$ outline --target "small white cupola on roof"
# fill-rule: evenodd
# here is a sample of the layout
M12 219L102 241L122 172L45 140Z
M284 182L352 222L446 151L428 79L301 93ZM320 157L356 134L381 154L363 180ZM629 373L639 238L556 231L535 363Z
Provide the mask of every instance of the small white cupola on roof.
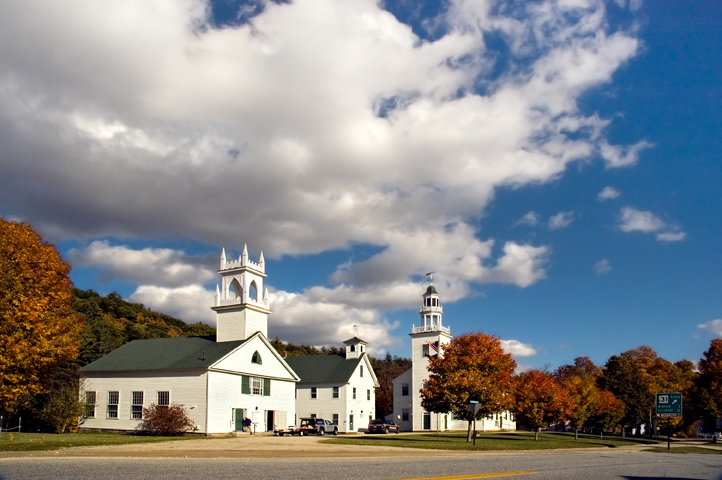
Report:
M350 339L343 342L346 346L346 359L355 359L361 357L365 353L367 342L362 340L357 337L354 337Z

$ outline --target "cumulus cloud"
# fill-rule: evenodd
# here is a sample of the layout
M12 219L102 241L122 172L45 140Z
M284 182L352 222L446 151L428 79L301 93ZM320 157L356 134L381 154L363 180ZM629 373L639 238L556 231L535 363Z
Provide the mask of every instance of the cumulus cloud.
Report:
M722 337L722 319L716 319L703 323L698 324L697 327L699 329L706 330L712 333L717 336Z
M375 0L269 2L246 24L215 26L203 0L124 0L61 2L30 0L0 3L0 202L10 214L26 218L51 238L183 239L237 248L244 242L262 247L268 258L310 254L362 244L378 246L381 252L364 261L339 267L330 286L307 292L337 297L340 307L353 308L348 290L370 298L375 281L381 290L405 289L428 268L443 270L452 297L467 296L472 284L499 282L525 287L545 277L548 247L481 238L477 220L498 189L554 181L572 164L600 152L608 166L633 165L647 141L624 147L610 146L603 137L608 120L580 112L576 102L589 90L610 81L614 73L639 51L634 32L610 26L604 1L520 3L517 7L492 9L484 2L454 0L439 19L439 38L422 39ZM152 249L134 253L102 242L74 252L73 263L99 266L105 274L141 283L135 298L151 298L151 283L158 299L191 294L187 283L194 274L198 286L208 279L204 261ZM497 63L500 54L484 40L490 32L501 35L506 66ZM492 246L503 245L500 255L493 255Z
M573 222L574 214L571 210L566 212L560 212L550 217L548 224L549 229L554 230L561 229L567 227Z
M686 236L686 232L683 232L677 225L668 223L659 218L649 211L642 211L629 207L623 207L621 211L619 227L623 232L632 232L655 233L657 240L663 242L674 242L683 240Z
M622 193L610 186L607 186L598 193L597 198L600 202L601 201L618 198Z
M213 292L206 289L200 284L191 284L180 287L163 287L152 285L141 285L128 297L131 302L141 303L150 308L181 319L187 323L194 323L201 322L216 327L215 314L210 308L213 304Z
M217 261L217 256L211 259L207 256L199 257L191 257L186 255L181 251L168 248L144 248L139 250L123 245L112 246L108 241L94 241L85 247L72 249L68 252L68 259L72 266L89 266L98 267L101 271L100 280L105 281L118 279L140 284L151 284L168 287L182 286L196 282L204 283L212 279L216 276L214 265Z
M529 344L522 343L520 340L511 340L500 340L502 347L506 353L511 353L515 357L528 357L535 356L538 352Z
M594 264L594 270L597 275L601 275L609 273L612 269L610 262L606 259L603 259Z
M530 211L512 225L513 226L525 225L530 226L535 226L539 224L540 218L539 214L533 211Z
M638 161L640 152L655 145L646 141L641 141L629 146L622 146L610 145L606 140L600 141L600 153L602 157L606 162L608 168L625 167L635 165Z

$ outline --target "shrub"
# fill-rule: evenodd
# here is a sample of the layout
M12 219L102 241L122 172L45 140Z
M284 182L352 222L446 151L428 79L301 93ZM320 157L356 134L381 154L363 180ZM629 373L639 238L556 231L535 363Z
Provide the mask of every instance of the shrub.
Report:
M180 435L194 428L194 423L188 416L184 405L180 404L172 404L169 406L161 406L154 404L147 408L143 408L142 412L143 418L137 429L139 433L147 435L166 436L175 436Z

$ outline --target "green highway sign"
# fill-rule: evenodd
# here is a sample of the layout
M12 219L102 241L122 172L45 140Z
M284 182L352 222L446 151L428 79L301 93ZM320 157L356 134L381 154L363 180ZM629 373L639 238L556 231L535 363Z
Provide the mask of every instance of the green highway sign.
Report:
M677 417L682 416L682 393L656 393L656 410L657 416L664 417Z

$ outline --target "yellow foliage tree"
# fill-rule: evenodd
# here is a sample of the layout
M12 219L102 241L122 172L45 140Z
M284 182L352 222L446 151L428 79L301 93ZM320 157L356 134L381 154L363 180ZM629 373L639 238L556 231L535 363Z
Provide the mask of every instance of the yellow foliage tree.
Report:
M43 391L42 382L63 362L77 358L78 353L79 337L83 327L82 319L76 315L71 306L71 292L72 284L68 276L71 267L63 261L53 245L43 242L40 236L28 224L9 221L0 218L0 410L12 413L29 397Z

